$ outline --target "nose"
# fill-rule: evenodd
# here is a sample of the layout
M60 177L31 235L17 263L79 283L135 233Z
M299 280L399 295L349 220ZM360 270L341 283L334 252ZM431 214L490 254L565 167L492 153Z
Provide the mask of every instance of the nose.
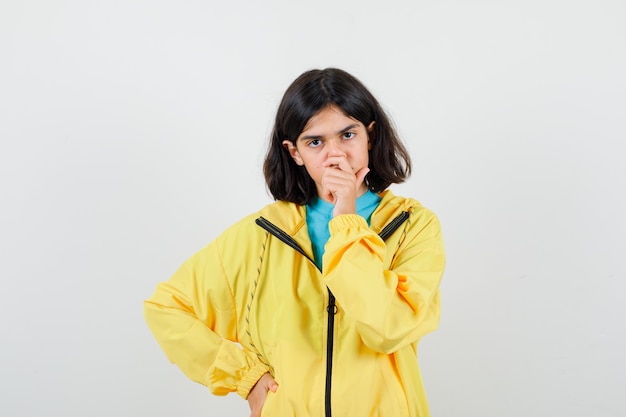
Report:
M327 145L328 155L329 156L346 156L346 155L341 146L339 142L340 141L330 140Z

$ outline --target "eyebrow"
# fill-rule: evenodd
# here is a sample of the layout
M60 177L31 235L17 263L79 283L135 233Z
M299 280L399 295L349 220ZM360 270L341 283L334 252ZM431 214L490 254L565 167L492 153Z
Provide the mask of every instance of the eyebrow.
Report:
M337 136L344 133L359 126L359 124L355 123L345 127L337 132ZM324 136L318 135L307 135L299 138L298 140L318 140L322 138Z

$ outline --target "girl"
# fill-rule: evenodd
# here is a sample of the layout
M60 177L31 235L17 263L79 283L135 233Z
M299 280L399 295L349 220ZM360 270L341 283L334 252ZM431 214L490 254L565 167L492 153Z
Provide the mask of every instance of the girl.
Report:
M429 416L416 356L418 340L437 327L439 318L439 285L445 262L439 223L434 214L412 199L394 196L386 187L404 181L410 173L410 158L376 99L357 79L340 69L306 71L289 86L279 106L263 170L267 185L276 202L236 223L185 263L168 282L160 284L145 305L145 318L164 352L189 378L205 385L216 395L236 392L249 402L252 416L293 417Z

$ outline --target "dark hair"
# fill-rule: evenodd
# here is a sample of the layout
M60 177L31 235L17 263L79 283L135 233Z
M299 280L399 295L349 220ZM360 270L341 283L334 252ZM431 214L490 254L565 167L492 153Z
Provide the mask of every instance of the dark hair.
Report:
M264 174L267 186L274 199L293 202L299 204L308 204L317 194L315 183L304 167L296 164L282 143L286 139L295 143L310 119L320 111L332 105L337 106L348 116L360 121L366 127L375 120L374 130L370 135L371 147L369 154L369 172L365 179L368 188L375 192L381 192L393 183L402 183L411 173L411 164L409 154L399 139L389 119L376 99L358 79L343 70L331 68L320 70L310 70L299 76L287 89L278 108L275 121L263 167Z

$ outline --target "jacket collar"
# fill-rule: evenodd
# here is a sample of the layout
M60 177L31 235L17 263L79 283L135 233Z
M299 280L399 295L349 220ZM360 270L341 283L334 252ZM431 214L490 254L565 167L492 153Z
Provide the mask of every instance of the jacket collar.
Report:
M288 202L278 201L263 208L258 214L265 218L289 235L308 253L312 253L306 221L306 206ZM418 207L420 207L420 203L415 200L395 196L389 189L379 193L381 201L371 217L371 229L376 233L380 233L385 226L404 211L409 212Z

